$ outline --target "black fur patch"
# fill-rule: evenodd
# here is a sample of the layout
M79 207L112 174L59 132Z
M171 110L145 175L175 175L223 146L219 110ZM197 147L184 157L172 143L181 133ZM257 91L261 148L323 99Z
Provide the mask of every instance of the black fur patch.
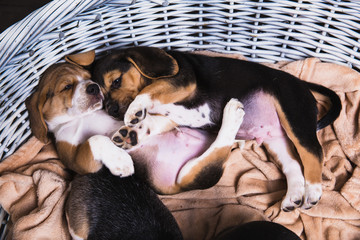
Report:
M98 172L81 176L72 182L72 199L81 198L85 201L81 203L87 206L90 229L88 239L105 240L118 239L141 240L145 239L156 240L182 239L181 233L174 218L169 211L163 204L154 192L149 188L147 184L132 176L130 177L122 178L112 175L105 167Z
M219 181L222 176L223 172L222 161L216 161L204 167L197 175L192 183L187 186L186 186L184 190L201 189L205 189L209 188L213 186Z

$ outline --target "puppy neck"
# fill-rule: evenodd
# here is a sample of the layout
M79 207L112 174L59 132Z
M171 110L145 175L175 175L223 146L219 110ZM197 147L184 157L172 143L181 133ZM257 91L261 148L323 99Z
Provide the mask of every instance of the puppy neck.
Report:
M110 116L103 110L99 110L79 116L75 118L70 116L62 116L52 119L51 123L48 123L49 132L50 131L54 134L56 141L64 141L72 144L77 145L84 142L90 137L96 135L102 135L106 136L111 137L114 132L120 128L123 124L123 122L114 119Z

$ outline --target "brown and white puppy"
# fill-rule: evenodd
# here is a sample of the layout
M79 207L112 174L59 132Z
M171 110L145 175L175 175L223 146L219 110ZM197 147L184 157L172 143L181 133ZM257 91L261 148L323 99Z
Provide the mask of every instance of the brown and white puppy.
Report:
M49 133L52 133L55 138L57 150L60 158L69 169L81 174L97 172L104 165L115 175L128 176L134 173L133 163L130 156L122 149L120 149L113 144L109 137L121 126L121 122L115 120L102 110L103 95L98 85L90 80L90 73L83 68L71 63L59 63L51 66L42 75L36 90L26 101L26 105L28 110L31 129L34 135L40 140L45 143L49 142Z
M255 139L259 144L263 144L279 163L287 179L288 189L281 208L287 212L300 206L304 209L308 209L317 204L322 194L321 184L323 152L316 135L316 131L332 123L338 117L341 107L339 97L332 91L322 86L302 81L290 74L248 61L222 57L212 57L196 54L173 51L165 51L157 48L145 47L135 47L117 51L96 62L92 75L94 80L100 84L107 100L106 106L109 114L124 120L126 124L113 139L119 146L128 148L143 142L142 138L150 134L144 130L144 120L149 114L160 114L180 125L195 128L218 128L221 124L222 115L225 104L232 98L238 99L243 103L246 114L241 128L236 130L236 138L241 139ZM221 166L215 157L206 161L199 159L178 168L177 183L189 182L212 181L203 173L208 166ZM332 106L326 115L317 122L317 103L311 92L316 92L329 98ZM168 193L160 187L162 183L158 182L157 189L162 193ZM298 163L300 158L302 166Z

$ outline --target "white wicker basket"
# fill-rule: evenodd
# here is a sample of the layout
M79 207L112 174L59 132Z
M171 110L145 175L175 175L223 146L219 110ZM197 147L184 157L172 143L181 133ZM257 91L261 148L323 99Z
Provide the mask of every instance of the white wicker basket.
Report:
M300 0L256 0L251 1L237 0L233 1L227 0L136 0L96 0L55 0L9 28L0 35L0 159L4 159L16 150L31 134L25 108L24 101L37 83L42 72L50 65L58 61L69 53L97 49L97 53L102 53L116 48L140 45L182 50L205 49L228 53L239 53L245 55L249 60L259 62L269 62L301 59L307 57L317 57L321 60L345 64L356 69L360 69L360 2L356 0L314 0L310 1ZM6 230L6 214L1 210L0 217L3 223L0 231L2 238Z

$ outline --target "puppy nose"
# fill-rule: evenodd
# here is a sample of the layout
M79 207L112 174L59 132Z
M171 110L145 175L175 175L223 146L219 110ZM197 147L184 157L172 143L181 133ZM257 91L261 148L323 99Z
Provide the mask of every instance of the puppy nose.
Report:
M95 95L99 94L100 90L99 86L96 84L91 84L87 86L86 91L87 93L91 95Z
M118 117L120 113L119 109L120 111L119 105L113 102L108 102L106 105L106 107L108 114L114 117Z

